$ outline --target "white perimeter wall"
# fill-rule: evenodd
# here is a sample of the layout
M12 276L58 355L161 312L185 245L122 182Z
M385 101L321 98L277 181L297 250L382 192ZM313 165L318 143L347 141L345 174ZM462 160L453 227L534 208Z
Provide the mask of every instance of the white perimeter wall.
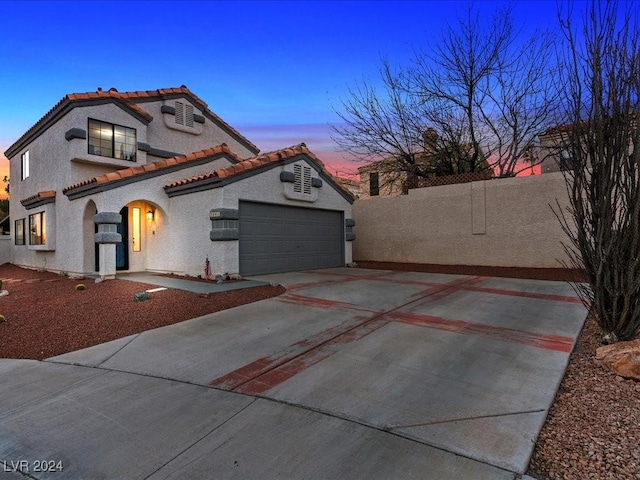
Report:
M378 261L437 264L536 267L561 267L558 259L567 259L561 243L566 237L549 205L556 205L556 198L565 209L569 202L562 173L552 173L547 175L501 179L410 190L408 195L396 197L377 197L356 201L353 206L353 217L356 222L356 239L353 243L353 256L355 261Z
M13 258L12 257L12 237L9 235L0 235L0 265L6 263L12 262Z

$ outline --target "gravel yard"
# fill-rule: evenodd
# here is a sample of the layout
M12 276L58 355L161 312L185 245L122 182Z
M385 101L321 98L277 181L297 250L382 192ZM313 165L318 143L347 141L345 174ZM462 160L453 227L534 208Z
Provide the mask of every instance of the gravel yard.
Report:
M0 277L3 281L3 289L10 293L0 298L0 312L6 319L0 326L0 358L16 358L43 359L106 342L151 329L179 322L207 314L279 295L285 291L284 287L256 287L206 295L171 289L149 294L149 299L145 301L134 301L134 294L156 286L123 280L112 280L96 283L91 278L76 280L53 273L24 269L8 264L0 265ZM81 282L87 289L79 292L74 288Z

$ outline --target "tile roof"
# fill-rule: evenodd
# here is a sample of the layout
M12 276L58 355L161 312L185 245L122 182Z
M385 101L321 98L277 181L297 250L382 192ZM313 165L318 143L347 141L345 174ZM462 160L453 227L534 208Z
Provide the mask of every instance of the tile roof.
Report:
M7 158L12 157L24 141L41 128L57 120L56 116L68 108L72 108L74 103L90 101L112 101L117 103L148 122L153 121L153 116L135 102L153 98L160 98L170 95L188 95L192 101L216 122L247 145L250 149L257 153L260 149L207 108L207 104L189 90L185 85L177 88L167 88L149 91L118 92L114 87L105 91L100 89L96 92L76 93L67 94L5 151Z
M209 109L207 103L201 99L192 92L184 85L180 87L166 88L154 90L126 92L121 92L119 95L134 102L137 100L162 97L172 95L188 95L191 99L202 111L207 113L211 117L234 135L238 137L252 149L257 153L260 150L254 144Z
M308 149L305 143L300 144L275 151L264 153L242 161L236 164L197 175L165 185L165 190L197 183L207 180L216 179L223 180L234 176L244 172L248 172L268 165L277 163L301 154L306 156L313 161L333 184L337 188L353 199L353 195L347 189L334 180L332 176L326 169L323 162L314 154Z
M66 95L53 107L31 127L15 142L7 149L6 154L8 158L14 155L13 150L36 131L55 119L57 115L69 108L75 103L86 101L102 101L106 100L118 103L124 108L130 111L148 122L152 121L153 117L145 110L121 95L114 88L107 91L102 91L82 93L74 93Z
M41 191L36 194L21 200L20 203L26 208L34 208L34 207L55 201L56 193L54 190L48 190L46 191Z
M126 168L107 173L75 184L67 187L63 189L63 194L67 195L75 190L85 187L89 187L95 185L104 185L128 178L142 175L146 173L159 171L182 164L192 163L206 158L221 154L225 154L237 162L241 161L231 150L225 143L220 145L184 155L181 155L155 162Z

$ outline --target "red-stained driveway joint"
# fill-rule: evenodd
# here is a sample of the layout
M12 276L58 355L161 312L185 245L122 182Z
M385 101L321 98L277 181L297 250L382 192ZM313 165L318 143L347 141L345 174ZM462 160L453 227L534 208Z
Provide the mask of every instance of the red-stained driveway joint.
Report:
M520 343L526 345L544 349L568 353L571 351L573 344L573 338L564 336L539 334L517 329L513 329L469 322L458 320L450 320L435 316L403 313L396 312L392 312L387 315L395 321L413 325L432 328L467 335L480 335L496 337L506 341Z
M499 295L503 295L573 303L580 303L579 298L476 286L491 277L462 277L447 283L437 283L389 279L389 273L379 275L340 275L342 279L295 284L284 294L277 298L280 302L324 309L329 313L333 311L354 312L352 319L340 325L323 330L272 355L261 358L211 381L210 386L253 395L259 395L280 384L337 352L339 347L357 341L391 322L395 322L447 331L457 334L491 336L507 342L514 342L538 348L567 353L572 350L573 338L563 336L538 334L526 331L427 315L402 313L397 311L412 304L437 301L463 290ZM319 286L336 285L361 280L383 280L388 283L425 285L429 287L410 296L410 301L388 311L378 311L356 304L294 293L292 291ZM315 272L335 276L339 274L327 272ZM363 316L363 311L369 315Z
M462 290L499 295L520 297L538 299L572 303L580 304L582 303L581 299L577 297L557 295L537 293L535 292L526 292L502 289L490 288L484 287L464 286Z

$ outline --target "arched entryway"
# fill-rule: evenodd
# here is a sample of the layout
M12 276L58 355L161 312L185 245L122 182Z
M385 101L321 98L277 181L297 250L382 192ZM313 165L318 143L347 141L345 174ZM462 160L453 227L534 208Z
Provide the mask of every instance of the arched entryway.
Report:
M166 216L163 210L155 203L147 200L140 199L129 202L121 209L122 223L117 228L122 237L122 242L116 244L116 270L142 271L152 268L157 268L158 255L162 255L162 245L165 234L163 226L166 222Z

